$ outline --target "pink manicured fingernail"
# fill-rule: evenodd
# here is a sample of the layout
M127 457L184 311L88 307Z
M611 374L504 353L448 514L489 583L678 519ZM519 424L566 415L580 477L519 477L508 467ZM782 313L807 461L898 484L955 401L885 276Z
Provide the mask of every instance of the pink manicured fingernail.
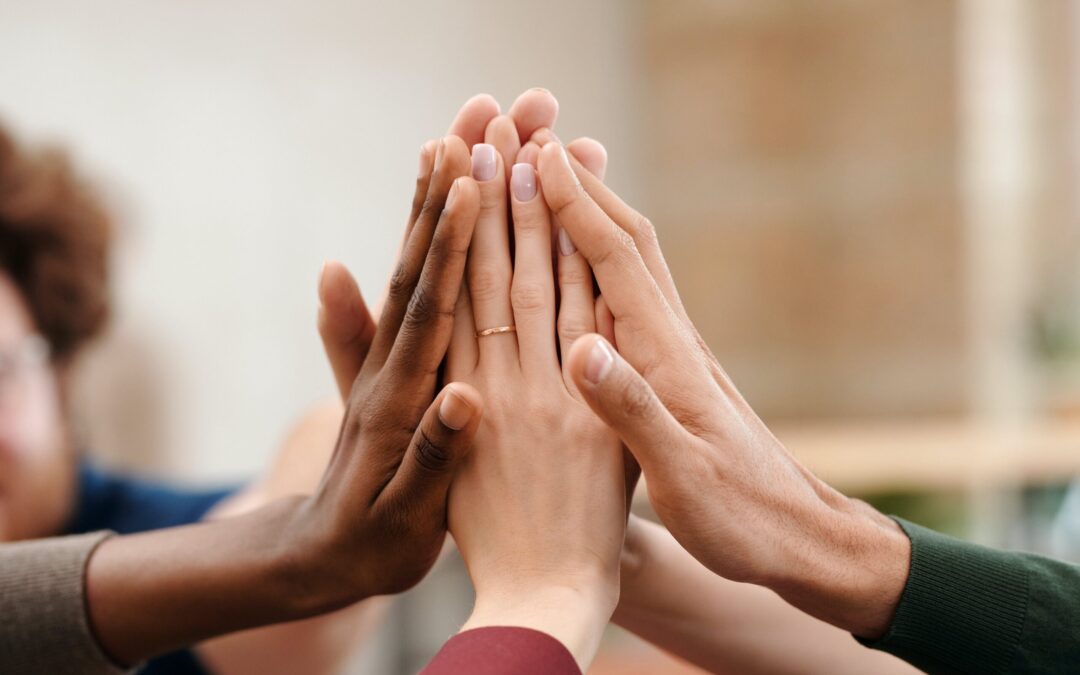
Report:
M535 197L537 192L535 175L535 171L530 163L517 163L512 167L511 186L514 197L517 201L523 202L527 202L531 200Z
M451 209L459 188L459 179L455 179L448 194L444 207L444 210L449 210Z
M473 416L472 407L463 397L455 393L453 389L448 389L444 396L439 408L439 416L444 425L453 430L459 430L465 427Z
M559 248L562 255L567 256L573 255L577 250L573 242L564 227L559 227Z
M497 168L496 159L496 152L493 145L481 143L474 146L472 152L472 171L474 179L481 182L490 180L495 177Z
M598 339L591 350L585 368L585 377L594 384L599 384L613 366L615 361L614 353L606 341L602 339Z

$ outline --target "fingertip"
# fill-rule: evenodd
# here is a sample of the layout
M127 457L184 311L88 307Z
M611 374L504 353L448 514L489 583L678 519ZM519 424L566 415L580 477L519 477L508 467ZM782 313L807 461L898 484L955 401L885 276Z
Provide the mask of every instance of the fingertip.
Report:
M526 141L538 128L555 126L559 111L559 103L555 96L547 89L540 87L535 87L524 92L514 101L509 110L509 114L515 123L521 143Z
M573 141L567 145L567 149L584 168L599 179L603 180L608 162L608 154L604 145L594 139L587 137L583 137Z
M501 107L497 100L493 95L486 93L478 93L467 100L462 109L467 108L479 112L491 112L493 117L501 113Z
M466 428L481 415L483 408L483 401L478 391L468 384L455 382L445 386L443 392L438 411L439 418L443 425L454 431L459 431Z
M326 259L320 270L318 285L318 294L321 305L333 311L339 310L353 303L360 295L359 287L353 276L343 264L333 259Z
M571 347L568 358L568 368L576 384L583 389L591 389L602 383L610 373L616 362L616 355L615 351L608 341L599 334L593 333L579 337Z

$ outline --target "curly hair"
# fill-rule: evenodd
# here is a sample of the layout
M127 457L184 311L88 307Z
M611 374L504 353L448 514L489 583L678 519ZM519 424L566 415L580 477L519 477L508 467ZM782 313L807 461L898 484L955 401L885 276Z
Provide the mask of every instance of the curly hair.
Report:
M111 223L99 198L74 172L67 158L57 150L31 151L19 147L9 135L0 127L0 272L11 278L30 310L38 329L48 342L55 362L65 362L104 328L109 315L108 262L112 231Z

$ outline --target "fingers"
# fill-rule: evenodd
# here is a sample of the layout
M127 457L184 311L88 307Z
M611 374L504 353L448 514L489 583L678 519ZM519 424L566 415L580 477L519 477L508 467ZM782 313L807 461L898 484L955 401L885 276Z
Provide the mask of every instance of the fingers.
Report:
M673 324L674 314L639 254L632 238L614 223L583 189L571 167L564 149L558 143L549 143L540 150L539 170L545 198L562 227L560 234L560 251L579 250L590 265L615 320L620 347L637 366L642 367L674 347L671 338L678 332ZM636 337L633 343L626 343L620 329Z
M424 377L423 388L433 384L439 367L448 347L453 326L454 311L462 284L467 255L480 204L480 196L475 182L470 177L459 177L454 184L430 245L421 275L408 305L407 311L387 362L392 372Z
M559 108L557 100L548 90L541 88L533 88L520 95L511 106L508 113L509 117L513 120L518 132L519 140L522 144L531 137L540 128L554 128L557 119Z
M539 191L534 167L526 162L513 165L510 183L512 215L515 241L515 260L511 290L511 302L516 326L521 367L527 377L538 377L557 372L557 356L555 346L555 301L554 282L551 261L551 222L549 210Z
M486 129L491 120L500 114L500 107L497 101L491 96L487 94L479 94L469 99L461 108L451 124L447 133L461 138L469 149L477 143L483 142Z
M557 236L558 257L557 262L560 303L557 324L560 352L565 357L569 352L574 342L582 335L596 331L594 303L593 275L588 263L574 245L564 227L560 227ZM563 372L566 383L571 386L572 381L568 376L567 363L564 357L563 364Z
M470 164L469 155L464 142L456 136L447 136L439 142L434 159L434 168L422 206L402 250L401 256L392 278L376 335L366 363L375 368L381 367L389 355L423 269L436 225L442 215L448 194L456 178L468 175Z
M621 200L611 189L604 185L600 176L582 161L577 167L571 158L571 164L586 191L594 201L620 228L631 236L648 270L655 280L670 305L684 320L689 321L663 254L653 225L647 218ZM586 155L595 152L595 148L584 151Z
M419 217L426 199L435 167L436 156L440 143L440 139L431 139L422 145L420 153L419 166L411 209L402 243L402 248L407 241L416 222Z
M616 432L642 465L647 476L658 460L662 464L665 451L675 452L693 442L693 436L681 426L664 406L645 379L628 363L599 335L587 335L576 342L567 359L572 377L581 395L594 411Z
M512 275L509 247L507 188L501 157L492 145L479 144L473 147L472 170L480 192L480 209L469 255L468 268L468 288L477 331L513 325L514 318L510 300L510 290ZM504 332L479 338L479 364L489 363L494 367L503 368L518 367L517 342L514 332Z
M567 151L573 160L577 160L583 167L600 181L604 181L608 160L608 155L605 147L594 139L583 137L570 142L566 147Z
M320 302L317 322L319 333L342 399L347 399L368 352L376 331L376 324L365 304L356 281L341 262L332 261L325 262L320 275L318 290Z
M407 509L408 514L429 519L427 525L439 528L445 527L447 494L456 470L462 459L469 451L481 419L483 404L480 394L471 386L461 383L452 383L447 385L429 407L419 425L395 475L379 498Z
M505 115L500 115L493 119L486 129L484 142L495 147L502 159L503 167L511 167L521 148L521 144L517 131L511 118Z

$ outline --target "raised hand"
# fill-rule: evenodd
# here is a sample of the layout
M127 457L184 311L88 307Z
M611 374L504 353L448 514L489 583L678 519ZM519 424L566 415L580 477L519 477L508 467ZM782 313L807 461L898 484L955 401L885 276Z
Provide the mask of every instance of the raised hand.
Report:
M908 539L893 522L830 488L799 464L769 431L737 391L688 319L649 221L621 201L595 177L571 159L558 142L548 142L539 153L539 170L545 198L574 244L590 264L611 315L618 354L602 336L591 335L576 341L567 358L569 371L585 399L620 435L642 466L653 507L681 544L711 570L731 579L768 585L803 610L862 635L878 635L887 627L906 577Z
M532 163L515 163L508 182L502 153L491 143L473 148L472 172L479 185L481 207L469 256L466 291L459 300L446 371L447 378L474 385L485 398L485 415L471 454L464 462L450 490L450 528L476 587L477 603L466 629L495 625L515 625L539 629L564 642L584 669L596 651L599 637L617 602L619 562L627 513L622 452L618 439L578 398L558 359L556 324L593 329L592 281L588 274L563 275L561 290L564 300L556 317L551 220ZM513 265L509 246L508 207L512 213L515 247ZM489 140L497 140L501 123L498 119L489 128ZM587 302L566 302L566 297L587 297Z
M446 535L448 489L455 470L473 442L483 402L472 386L453 382L436 395L437 375L450 341L454 308L479 207L478 187L469 175L469 156L464 141L452 135L436 144L425 203L408 235L383 313L358 376L352 382L340 435L323 481L312 497L283 498L246 515L192 526L111 539L100 546L87 567L87 601L89 618L103 645L118 661L127 663L217 634L275 622L297 619L336 609L366 597L402 591L421 579L436 559Z

